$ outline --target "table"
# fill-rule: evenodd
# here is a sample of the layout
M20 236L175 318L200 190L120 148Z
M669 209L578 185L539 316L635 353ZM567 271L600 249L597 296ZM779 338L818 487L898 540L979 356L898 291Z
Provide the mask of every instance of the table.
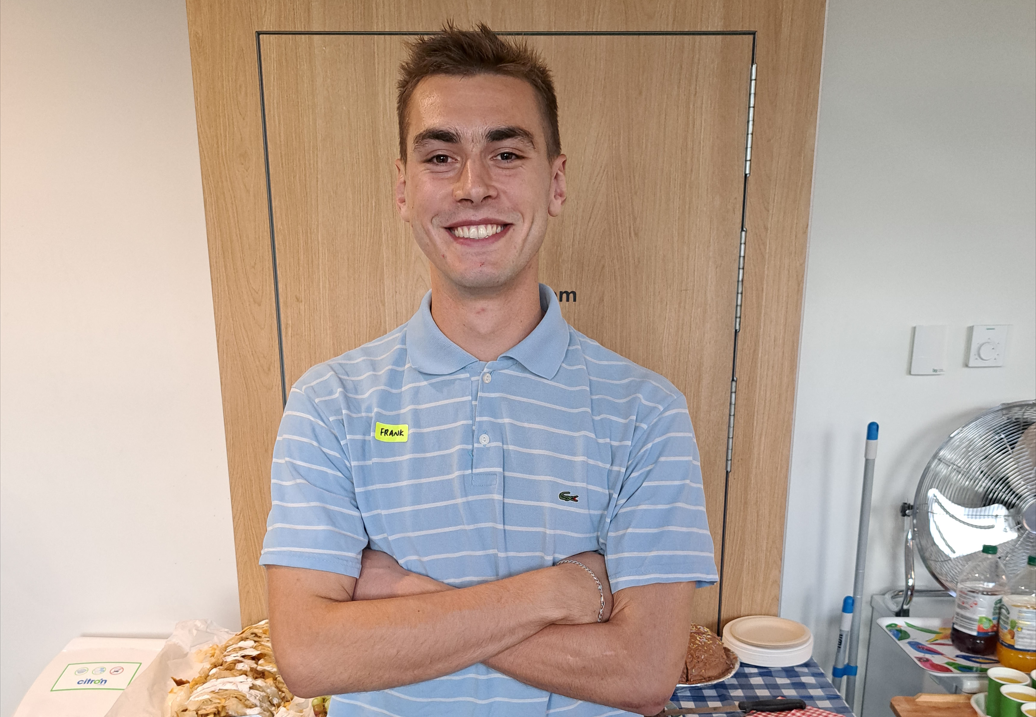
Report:
M771 698L780 696L802 699L807 705L850 717L853 713L813 658L799 666L779 668L756 667L743 664L731 678L719 683L703 687L679 687L674 693L672 701L681 708L716 706L737 701Z

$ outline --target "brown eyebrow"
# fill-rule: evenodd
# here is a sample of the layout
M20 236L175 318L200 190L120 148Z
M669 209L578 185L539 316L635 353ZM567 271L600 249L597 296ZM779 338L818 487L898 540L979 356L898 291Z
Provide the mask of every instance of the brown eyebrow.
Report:
M413 144L415 149L423 144L431 142L440 142L448 144L460 144L460 136L456 131L439 128L430 128L419 133L415 136Z
M484 136L487 143L499 142L514 139L523 140L535 149L535 143L532 133L525 129L517 126L506 126L489 129ZM417 134L414 139L413 146L415 150L422 145L431 142L439 142L447 144L459 144L461 140L459 133L454 130L442 128L430 128Z
M486 141L490 143L514 139L518 139L523 140L535 149L535 144L532 133L520 127L514 126L507 126L489 130L485 135Z

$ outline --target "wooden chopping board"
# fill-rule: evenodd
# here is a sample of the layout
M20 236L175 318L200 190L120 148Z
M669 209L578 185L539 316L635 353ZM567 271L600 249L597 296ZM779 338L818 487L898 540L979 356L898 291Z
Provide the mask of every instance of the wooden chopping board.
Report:
M912 697L893 697L891 701L891 707L897 717L977 717L976 713L970 703L971 695L965 694L931 694L923 693Z

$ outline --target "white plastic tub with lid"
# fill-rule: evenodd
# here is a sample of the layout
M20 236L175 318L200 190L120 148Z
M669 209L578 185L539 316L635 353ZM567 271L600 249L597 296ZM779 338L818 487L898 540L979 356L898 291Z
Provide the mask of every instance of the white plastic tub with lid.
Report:
M153 660L165 643L165 639L114 637L77 637L70 641L42 671L27 692L12 717L104 717L125 689Z

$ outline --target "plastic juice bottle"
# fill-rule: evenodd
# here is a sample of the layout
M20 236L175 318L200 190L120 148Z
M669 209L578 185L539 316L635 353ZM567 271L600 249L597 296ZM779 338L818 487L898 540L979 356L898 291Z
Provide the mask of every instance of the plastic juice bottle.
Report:
M1006 667L1028 672L1036 669L1036 556L1029 556L1027 565L1009 582L1007 592L1002 600L999 625L999 640L997 646L997 657L999 662Z
M984 545L981 554L969 563L958 580L955 611L951 632L951 640L958 649L976 655L990 655L995 652L998 639L998 621L1002 597L1007 592L1007 578L1002 564L997 557L997 545Z

